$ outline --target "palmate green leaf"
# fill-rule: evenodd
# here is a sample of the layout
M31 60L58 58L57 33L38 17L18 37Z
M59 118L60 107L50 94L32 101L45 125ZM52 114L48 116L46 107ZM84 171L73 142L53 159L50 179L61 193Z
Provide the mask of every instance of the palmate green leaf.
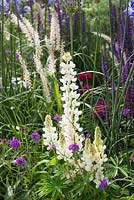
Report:
M128 167L124 168L126 167L122 168L124 167L119 167L120 172L125 176L128 177L127 168Z
M120 186L116 184L112 184L111 187L112 188L118 192L119 194L121 190L121 187Z
M62 180L58 177L48 177L44 178L39 184L38 182L38 185L39 188L37 192L40 198L45 197L50 197L48 196L53 197L51 198L55 200L61 197L63 198L64 197L63 192L67 187L67 185L66 185L64 180Z
M85 187L85 183L84 185L83 182L82 182L75 184L75 185L71 191L74 195L72 196L75 197L81 196L84 191Z
M115 167L113 170L113 175L112 175L114 179L118 174L118 167Z

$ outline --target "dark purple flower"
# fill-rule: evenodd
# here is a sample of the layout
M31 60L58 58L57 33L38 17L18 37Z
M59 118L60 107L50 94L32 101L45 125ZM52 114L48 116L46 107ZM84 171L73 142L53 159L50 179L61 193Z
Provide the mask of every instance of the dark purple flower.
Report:
M99 184L99 189L102 190L104 190L108 185L108 180L107 179L103 179L101 182L100 186Z
M91 89L92 89L92 85L85 85L83 88L79 89L80 94L82 94Z
M79 149L79 146L76 144L73 144L69 145L69 150L76 151L80 150Z
M22 53L23 55L27 55L27 51L23 51Z
M6 144L8 140L6 138L2 138L4 139L1 139L2 144Z
M106 55L104 51L102 58L102 63L101 67L102 65L103 78L105 85L107 83L108 77L108 69L106 57L105 55Z
M129 1L129 2L128 6L129 4L128 9L125 9L124 12L125 14L129 14L128 15L132 21L134 18L134 2L133 1Z
M6 54L10 55L11 54L11 50L6 50Z
M26 130L24 127L20 127L20 132L25 133L25 129Z
M86 138L90 138L91 134L89 133L87 133L86 136Z
M27 151L26 150L25 155L29 155L30 153L31 152Z
M20 146L20 141L18 139L14 139L10 141L10 147L14 149L18 149Z
M57 114L55 114L54 119L54 120L59 122L61 120L61 116Z
M51 150L55 150L56 148L55 144L52 144L50 147Z
M48 3L48 5L53 5L57 2L54 0L49 0Z
M25 158L21 157L20 157L15 160L15 164L18 166L23 167L26 165L26 161Z
M134 10L134 1L130 1L128 5L130 5L128 6Z
M133 161L134 161L134 157L131 157L130 160Z
M17 61L19 58L19 54L15 54L17 55L15 56Z
M40 134L36 132L34 132L31 134L31 138L35 141L39 141L40 139Z
M129 114L130 110L131 109L125 108L123 111L123 115L125 115L125 116Z
M2 92L2 86L0 84L0 92Z
M33 4L34 6L34 1L33 0L29 0L27 4L32 10Z

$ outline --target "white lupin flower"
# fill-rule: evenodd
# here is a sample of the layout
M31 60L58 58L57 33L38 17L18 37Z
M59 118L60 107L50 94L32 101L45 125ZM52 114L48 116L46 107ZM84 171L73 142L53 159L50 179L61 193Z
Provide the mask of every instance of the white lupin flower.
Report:
M74 150L69 150L69 146L74 144L75 146L75 143L77 148L77 144L80 151L82 148L83 137L80 135L79 134L80 131L82 131L82 129L79 124L78 122L81 111L78 110L78 106L81 104L76 100L79 98L79 94L77 94L77 91L78 87L76 84L76 77L75 79L76 72L74 71L75 65L71 60L70 62L71 57L70 53L66 53L63 57L63 59L65 62L66 63L62 62L60 65L62 77L60 80L62 84L62 85L60 88L63 93L62 97L61 98L63 102L63 112L62 119L60 122L61 131L64 135L64 148L61 148L60 143L59 144L57 148L58 154L60 154L59 157L63 158L64 160L69 160L67 161L71 162L72 152ZM64 155L63 153L64 151ZM67 158L68 155L68 159Z
M103 168L102 166L105 161L106 163L107 158L105 154L104 153L105 145L103 145L103 142L101 138L101 133L99 127L96 127L95 132L95 138L93 142L94 143L91 143L89 138L86 138L85 143L85 145L83 151L82 160L84 163L85 164L84 169L91 174L90 181L93 181L96 185L97 189L98 188L102 180L104 179Z
M78 108L80 104L78 101L79 95L77 92L78 86L76 85L76 81L74 67L75 67L74 63L70 61L70 54L66 54L68 55L64 55L64 59L63 59L66 63L62 62L60 66L61 68L62 76L61 80L62 86L61 85L62 97L61 97L63 104L63 113L60 123L59 121L60 127L60 132L58 136L56 129L53 125L50 116L46 116L44 132L43 136L44 138L44 143L47 147L47 149L51 149L52 145L54 144L56 148L57 158L60 159L64 159L64 161L69 163L74 169L75 173L81 175L83 171L86 171L89 176L89 181L95 183L98 189L101 183L104 178L103 167L103 163L107 160L107 156L104 153L105 147L101 138L101 133L99 127L96 127L95 132L95 137L93 143L91 143L90 138L86 138L84 148L83 145L83 137L79 134L82 130L82 128L78 122L79 118L82 113ZM74 156L74 151L78 152L77 153L78 159ZM72 177L75 177L73 173L69 172ZM69 174L66 174L67 178Z

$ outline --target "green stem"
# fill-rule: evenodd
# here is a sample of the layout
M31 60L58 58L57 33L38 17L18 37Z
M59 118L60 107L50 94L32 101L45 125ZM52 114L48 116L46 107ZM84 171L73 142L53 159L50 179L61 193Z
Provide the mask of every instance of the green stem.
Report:
M2 68L1 66L2 74L2 91L4 91L5 85L5 73L4 58L4 0L2 0L2 3L1 16L2 21L0 22L2 23L1 26L1 39L0 37L1 41L0 40L1 43L1 62Z
M112 133L112 138L117 138L116 135L117 129L115 129L116 124L117 122L115 121L118 116L117 117L118 112L118 108L117 106L119 97L120 87L121 80L122 70L123 58L124 50L125 38L126 32L127 18L127 14L126 16L125 23L124 32L123 41L121 59L119 71L118 78L117 87L115 99L113 109L112 125L111 129ZM127 10L128 8L128 1L127 3ZM114 89L113 87L112 89ZM119 125L119 122L118 124Z
M73 59L73 15L74 14L70 13L70 36L71 50L71 55Z

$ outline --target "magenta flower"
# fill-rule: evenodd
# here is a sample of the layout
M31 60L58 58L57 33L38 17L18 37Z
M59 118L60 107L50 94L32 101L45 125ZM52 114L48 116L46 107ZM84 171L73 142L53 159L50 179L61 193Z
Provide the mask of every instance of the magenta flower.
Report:
M23 167L26 165L26 161L25 158L21 157L20 157L15 160L15 164L18 166Z
M134 161L134 157L131 157L130 160L133 161Z
M10 142L10 146L12 149L16 149L20 148L20 141L19 140L15 138L16 139L12 139Z
M91 89L92 89L92 85L86 85L84 86L82 87L84 88L79 89L80 94L82 94Z
M108 106L106 104L104 100L100 100L100 101L98 101L98 103L96 104L96 106L95 106L95 112L97 112L95 113L97 118L97 114L102 118L105 118L106 115L107 109ZM96 114L96 113L98 113Z
M108 180L107 179L103 179L101 182L100 186L99 187L100 190L104 190L108 185Z
M31 134L31 138L35 141L39 141L40 139L40 134L36 132L34 132Z
M79 150L79 146L76 144L73 144L69 145L68 149L74 151L78 151Z
M86 72L86 73L79 74L78 79L79 81L84 82L90 80L92 80L92 74L90 72Z

